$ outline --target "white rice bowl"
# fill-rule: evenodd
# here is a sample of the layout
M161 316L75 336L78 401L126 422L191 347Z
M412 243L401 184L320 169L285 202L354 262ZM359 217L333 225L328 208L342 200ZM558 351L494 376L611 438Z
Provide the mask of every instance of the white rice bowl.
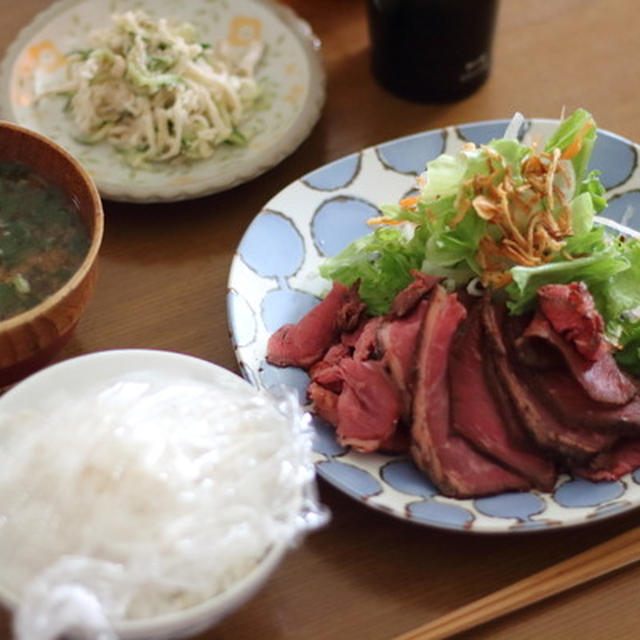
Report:
M15 611L16 636L36 640L71 630L100 632L124 639L182 637L206 628L247 600L269 576L286 550L305 531L326 522L326 514L315 500L310 431L295 399L284 396L278 401L230 372L197 358L167 352L144 350L115 350L83 356L50 367L17 385L0 399L0 599Z

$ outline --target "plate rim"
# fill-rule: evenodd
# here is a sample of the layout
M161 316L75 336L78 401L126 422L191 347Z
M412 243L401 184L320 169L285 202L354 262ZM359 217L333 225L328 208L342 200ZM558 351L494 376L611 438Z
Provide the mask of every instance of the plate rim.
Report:
M309 73L309 85L304 103L296 117L275 144L268 147L244 170L237 170L231 180L215 182L215 177L204 183L200 181L191 185L184 185L168 188L167 183L154 185L133 185L122 182L102 180L86 165L103 198L117 202L148 203L175 202L207 196L227 190L256 178L275 166L295 151L309 135L321 116L327 93L327 79L321 54L322 44L309 23L297 14L292 8L272 0L246 0L251 4L263 7L280 21L301 46ZM9 90L12 70L18 58L24 49L25 43L53 19L70 11L76 6L90 0L55 0L52 4L34 15L32 19L19 30L7 47L0 62L0 118L26 127L15 114ZM43 135L48 136L47 131L40 131ZM106 4L109 0L98 0Z
M335 456L314 452L317 459L314 462L316 473L337 490L370 509L383 513L401 521L444 531L480 535L544 534L584 526L618 517L640 507L640 502L627 505L616 505L620 507L600 516L584 517L558 524L524 527L505 526L493 528L485 525L479 528L469 527L462 525L420 519L376 503L359 494L353 489L325 472L322 463L332 460ZM247 225L238 245L240 246L252 223L261 212L270 210L272 202L292 186L303 182L312 174L353 156L373 151L387 144L403 143L411 139L431 135L445 135L449 129L458 130L466 126L492 126L509 123L510 118L499 118L479 121L472 121L425 130L382 141L343 155L315 168L294 180L269 199ZM248 375L241 353L241 346L235 343L235 323L229 295L227 301L227 317L234 355L241 374L253 385L261 383ZM608 218L597 216L596 220L619 231L627 232L640 239L640 232ZM598 133L611 137L618 142L634 148L637 154L640 154L640 145L620 135L598 127ZM242 261L237 250L230 266L227 287L228 292L237 292L237 287L234 281L234 272L238 261ZM533 124L557 124L561 120L554 118L524 118L528 130ZM423 496L407 493L406 503L424 500ZM533 489L523 495L537 495L541 493ZM403 456L389 456L389 461L400 460ZM445 497L436 489L434 496ZM554 491L563 485L556 483ZM501 518L496 517L496 526ZM606 190L614 190L616 186ZM377 481L383 482L378 476Z

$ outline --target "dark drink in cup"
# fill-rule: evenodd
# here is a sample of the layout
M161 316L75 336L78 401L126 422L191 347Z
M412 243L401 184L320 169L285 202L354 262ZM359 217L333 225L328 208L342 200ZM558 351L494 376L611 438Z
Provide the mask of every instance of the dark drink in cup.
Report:
M498 0L367 0L367 7L371 41L372 69L374 75L381 85L401 97L424 102L445 102L458 100L471 94L486 81L491 67L491 52L498 5Z

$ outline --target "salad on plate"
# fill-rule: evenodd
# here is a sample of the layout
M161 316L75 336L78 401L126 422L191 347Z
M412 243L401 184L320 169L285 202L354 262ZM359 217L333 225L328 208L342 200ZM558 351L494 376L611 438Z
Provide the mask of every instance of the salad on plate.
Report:
M261 94L254 72L263 52L263 45L254 40L240 59L232 57L228 41L215 45L199 42L195 25L187 22L176 23L165 18L155 19L140 10L111 15L112 26L91 32L89 48L73 50L67 58L68 82L42 95L40 99L51 93L68 95L66 110L70 113L77 139L87 145L107 140L132 167L146 167L156 163L206 159L223 143L243 145L247 140L241 131Z
M374 314L387 312L392 296L409 283L412 268L447 278L460 285L476 280L496 292L503 291L511 311L518 314L531 307L540 285L584 280L606 322L606 333L622 350L616 355L633 371L640 374L640 316L633 312L640 304L640 294L636 284L640 275L640 243L612 236L604 226L594 224L594 216L607 206L598 171L586 172L596 136L596 123L587 111L580 109L564 120L540 150L520 142L514 137L494 140L479 147L471 144L456 156L443 155L428 164L415 197L381 207L380 226L373 233L354 242L340 254L327 260L319 270L324 277L349 285L358 280L360 295Z
M616 479L640 465L640 400L635 376L640 374L640 241L613 233L595 217L608 204L598 173L587 168L598 130L592 115L580 108L562 121L547 141L522 142L516 137L524 119L517 113L503 137L478 146L468 143L455 155L442 155L427 164L414 193L395 204L383 205L371 224L375 229L320 265L320 274L334 284L326 298L297 323L283 326L268 341L267 360L276 366L300 366L309 372L308 395L312 410L335 427L338 441L358 451L407 452L445 496L468 498L514 490L551 490L564 471L596 481Z

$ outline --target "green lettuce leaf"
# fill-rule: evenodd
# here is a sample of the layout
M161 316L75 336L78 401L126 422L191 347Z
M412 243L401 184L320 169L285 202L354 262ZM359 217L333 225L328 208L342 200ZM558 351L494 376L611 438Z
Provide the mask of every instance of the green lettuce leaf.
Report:
M569 204L572 214L572 229L575 236L579 236L588 232L593 226L593 220L596 212L591 194L586 192L575 197Z
M566 253L574 257L582 257L603 251L611 242L611 238L605 227L601 225L596 225L584 233L567 238L565 247Z
M359 280L359 292L370 313L377 315L385 313L397 292L408 285L412 281L411 270L419 268L424 258L424 239L418 234L408 235L405 229L397 227L381 227L372 233L356 240L337 255L329 258L320 266L320 274L324 277L349 286Z
M426 179L424 185L420 191L421 200L425 202L430 202L441 197L445 197L457 194L461 183L467 172L467 157L461 153L454 156L443 154L426 164Z
M360 281L360 292L371 313L384 313L396 293L411 281L410 269L420 269L426 273L453 279L459 286L481 273L476 257L480 239L485 233L498 234L499 229L478 216L469 204L474 191L468 182L476 176L495 174L496 185L507 171L516 185L522 183L521 163L533 150L515 139L494 139L486 145L464 149L454 155L443 154L428 163L420 184L416 204L410 208L391 203L380 207L381 217L408 225L383 227L353 243L338 255L327 260L320 269L322 276L348 284ZM579 109L562 122L549 139L545 149L549 151L555 148L565 151L580 133L581 145L571 159L575 179L561 185L572 210L573 236L566 239L565 251L548 264L533 268L515 266L512 270L513 281L507 289L508 303L512 313L522 313L533 305L538 287L551 282L564 283L583 279L589 284L603 283L629 267L629 262L606 237L601 227L594 227L594 216L606 206L605 193L596 170L586 173L596 134L595 124L587 111ZM463 217L459 215L461 205L470 206Z
M623 349L617 353L617 358L621 364L640 376L640 241L632 239L615 241L620 257L628 262L628 268L615 274L605 282L594 283L590 288L598 309L605 320L606 332Z
M588 127L582 138L579 151L570 159L573 166L576 185L581 184L586 174L589 161L595 142L597 133L595 123L590 113L583 109L578 109L562 121L556 130L548 139L545 146L545 151L550 152L556 147L562 152L566 151L578 134Z
M591 197L592 203L596 213L600 213L607 205L606 192L599 178L601 172L597 170L592 170L586 177L578 187L577 191L579 194L588 193Z
M629 268L629 261L618 253L613 244L598 253L575 259L570 261L562 260L535 267L515 266L510 271L514 280L505 288L510 299L506 304L511 313L518 315L532 308L536 302L537 291L541 286L554 283L563 284L579 281L585 282L591 292L597 286L607 282L613 276Z

